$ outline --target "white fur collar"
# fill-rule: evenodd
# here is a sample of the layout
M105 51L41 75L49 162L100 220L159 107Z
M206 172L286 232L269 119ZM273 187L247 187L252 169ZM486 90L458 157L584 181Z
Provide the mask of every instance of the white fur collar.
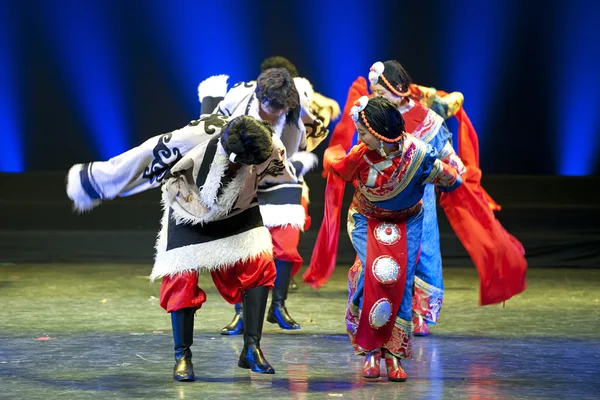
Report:
M173 217L177 223L201 224L218 220L228 215L233 208L237 199L254 167L243 165L236 173L235 177L224 187L221 195L217 197L221 185L221 181L227 170L229 164L229 160L220 142L219 142L216 154L211 165L204 184L199 189L195 187L189 187L193 182L188 184L182 177L163 186L163 206L173 208ZM182 185L187 186L182 189Z

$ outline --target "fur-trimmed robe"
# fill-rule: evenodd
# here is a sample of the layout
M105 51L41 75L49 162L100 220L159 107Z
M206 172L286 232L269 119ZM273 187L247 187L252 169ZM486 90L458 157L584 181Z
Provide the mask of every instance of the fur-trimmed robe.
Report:
M270 234L263 224L256 194L257 184L260 178L274 169L287 180L294 182L296 174L294 167L286 161L284 145L274 136L274 150L272 156L264 163L254 166L243 165L233 176L228 176L229 158L218 140L230 117L219 115L204 115L183 128L151 138L141 145L107 161L75 165L70 169L67 179L67 195L73 200L75 210L80 211L90 210L102 201L134 194L152 188L162 186L162 202L164 210L161 229L157 241L154 267L150 279L155 279L188 271L224 268L262 254L272 254L272 244Z
M272 168L263 175L259 183L258 196L261 213L266 227L292 226L303 230L306 220L306 213L301 201L303 190L303 175L317 164L317 158L313 154L305 152L306 146L306 131L303 118L315 118L311 115L307 116L304 111L295 125L286 124L286 115L282 115L274 125L275 134L280 137L285 147L289 162L295 165L296 176L292 179L282 173L276 168ZM240 82L227 91L227 75L219 75L202 82L199 87L199 95L202 100L208 96L213 104L215 99L223 98L216 107L214 112L235 117L241 115L248 115L260 120L259 110L261 105L255 94L256 82ZM305 87L300 95L303 111L307 100L308 87Z

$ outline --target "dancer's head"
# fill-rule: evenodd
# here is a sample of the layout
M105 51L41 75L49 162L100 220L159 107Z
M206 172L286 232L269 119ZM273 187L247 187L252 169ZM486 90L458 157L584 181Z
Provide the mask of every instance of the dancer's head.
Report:
M286 69L292 78L298 77L299 75L295 65L291 61L284 57L280 56L275 56L264 59L261 65L261 73L271 68L282 68Z
M377 62L372 65L369 74L370 87L373 94L383 97L398 104L411 93L409 89L411 83L411 79L407 72L399 62L394 60L390 60L383 62Z
M260 164L266 161L270 157L273 152L273 128L269 123L257 120L249 116L244 115L235 118L230 121L226 127L220 139L221 144L230 158L231 162L250 165Z
M386 98L379 96L369 98L366 96L362 96L351 109L351 115L355 123L359 136L359 140L364 143L370 150L377 150L381 152L384 147L390 147L402 141L404 134L404 121L401 114L395 104Z
M258 100L261 104L262 111L273 119L278 119L281 115L286 114L286 124L297 125L300 114L300 98L293 79L287 70L283 68L270 68L261 73L258 78L255 92Z

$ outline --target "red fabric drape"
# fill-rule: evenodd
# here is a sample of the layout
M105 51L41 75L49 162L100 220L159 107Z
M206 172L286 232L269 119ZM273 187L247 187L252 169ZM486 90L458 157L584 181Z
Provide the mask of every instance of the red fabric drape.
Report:
M355 343L365 350L375 350L390 340L396 317L401 304L406 287L406 276L408 265L406 227L406 221L399 222L394 224L400 232L400 240L392 244L383 244L375 238L374 232L381 222L370 218L368 225L366 265L364 267L364 285L362 309L355 338ZM399 271L396 282L382 283L376 279L373 269L375 261L382 256L392 257L398 264ZM378 328L370 324L371 313L374 305L385 298L390 302L392 311L388 323Z
M522 244L505 230L492 212L501 208L481 186L481 171L479 167L479 150L477 134L465 111L461 107L455 116L459 122L458 135L458 153L467 168L467 172L463 176L463 185L452 192L441 194L440 202L453 229L473 261L480 277L480 305L492 304L504 301L524 290L526 286L525 280L527 265ZM310 266L303 277L305 282L317 289L329 279L335 267L338 244L341 209L345 183L340 177L329 171L331 166L339 159L342 149L347 151L352 143L355 127L349 113L350 108L359 97L368 94L366 79L359 77L353 84L349 91L342 119L335 129L324 158L324 173L327 177L324 220L318 235ZM345 167L355 168L355 165L346 163ZM330 148L338 144L336 152ZM446 92L438 91L442 96Z
M327 185L325 191L325 195L324 218L318 234L311 258L310 264L303 276L303 281L314 288L319 289L322 285L328 281L335 268L339 241L340 224L342 203L346 183L340 177L335 174L330 172L327 177Z
M479 176L479 188L490 209L494 211L499 211L502 207L497 203L496 203L480 184L481 171L479 165L479 153L478 136L471 122L463 108L461 108L455 115L458 121L458 154L466 167L470 169L476 169L476 172Z
M327 281L335 269L339 239L340 219L342 205L346 182L342 178L331 171L331 165L343 158L352 145L354 133L356 129L350 114L350 110L356 100L364 95L368 95L367 80L363 77L359 77L353 83L349 90L346 103L340 120L333 131L328 148L323 156L323 175L327 180L325 194L324 218L319 231L309 266L303 276L303 281L318 290ZM357 165L347 165L352 170Z
M440 202L454 231L473 261L480 277L480 305L486 305L502 302L523 291L526 287L525 279L527 268L527 262L524 256L524 249L520 242L506 231L495 217L486 200L479 182L481 174L477 169L468 168L466 173L462 175L463 183L460 187L450 193L441 193Z

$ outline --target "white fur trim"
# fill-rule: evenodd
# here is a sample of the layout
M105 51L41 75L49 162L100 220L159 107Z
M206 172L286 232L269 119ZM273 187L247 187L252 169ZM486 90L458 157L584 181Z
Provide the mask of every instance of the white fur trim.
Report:
M83 164L76 164L70 168L66 180L66 191L68 196L73 202L73 209L75 212L82 213L86 211L90 211L101 203L100 199L91 199L83 188L81 184L80 171L82 170Z
M303 176L318 165L318 157L314 154L310 152L306 152L302 151L303 152L296 152L289 158L289 162L293 162L297 161L303 164L302 170L299 175Z
M202 102L204 98L208 96L215 97L225 97L227 90L227 81L229 77L228 75L216 75L208 78L201 82L198 86L198 93L199 101Z
M166 250L168 230L168 209L163 216L162 227L157 239L155 262L150 278L151 281L167 276L171 276L188 271L210 271L229 267L240 261L245 261L263 255L272 255L272 240L269 231L264 227L255 228L239 234L205 243L190 245L174 249Z
M219 140L217 147L217 151L208 173L204 184L200 189L200 200L205 204L212 207L216 203L218 190L221 185L221 180L229 163L228 157Z
M312 100L314 90L310 82L305 78L299 77L295 77L294 80L295 85L300 97L302 109L307 111L305 112L310 112L310 107Z
M280 205L268 204L266 205L260 205L260 210L263 220L264 225L268 228L282 226L287 226L289 225L298 228L303 229L305 223L306 215L304 207L298 204L286 204Z

